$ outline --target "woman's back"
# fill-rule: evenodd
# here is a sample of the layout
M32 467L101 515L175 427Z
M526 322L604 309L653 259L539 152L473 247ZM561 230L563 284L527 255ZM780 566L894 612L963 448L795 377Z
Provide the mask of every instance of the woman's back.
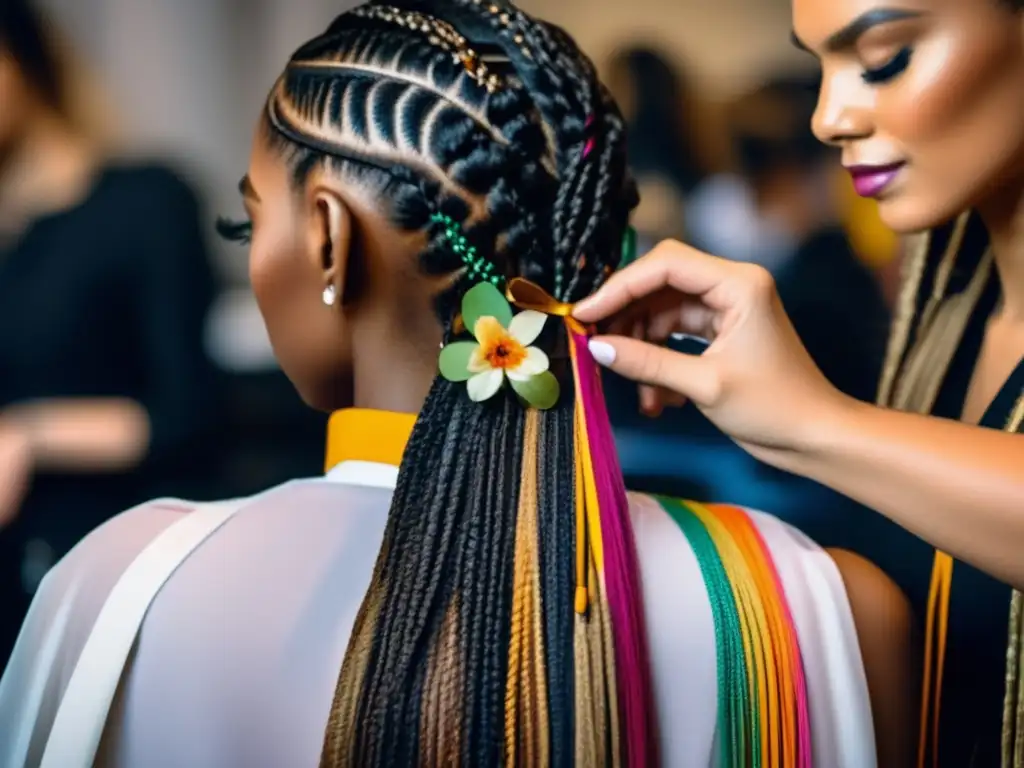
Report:
M364 434L343 435L349 455L323 478L291 482L244 501L236 515L183 562L159 593L147 615L106 728L99 765L210 768L230 766L317 766L339 668L382 541L404 441L401 426L411 418L364 413L355 424L375 426L372 450ZM630 505L640 564L662 757L665 766L710 766L717 751L718 707L726 666L715 646L723 637L742 642L737 630L722 629L724 613L712 602L703 572L709 557L654 498L634 495ZM121 515L93 533L48 576L17 647L11 670L0 686L0 720L15 735L0 765L36 765L61 697L102 604L127 566L152 540L195 509L187 502L154 502ZM861 768L875 765L870 706L853 620L840 574L830 557L794 530L772 518L751 512L749 518L771 552L799 643L815 765ZM760 594L767 605L779 592L766 588ZM389 439L393 460L381 461ZM38 709L31 706L34 690L42 696ZM698 514L686 512L691 533Z

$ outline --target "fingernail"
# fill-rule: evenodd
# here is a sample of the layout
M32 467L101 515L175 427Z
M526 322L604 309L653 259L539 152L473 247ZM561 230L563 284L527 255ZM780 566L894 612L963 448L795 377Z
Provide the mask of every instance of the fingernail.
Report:
M616 351L614 347L607 343L595 340L591 340L588 344L589 349L596 362L603 366L609 366L614 363L616 356Z

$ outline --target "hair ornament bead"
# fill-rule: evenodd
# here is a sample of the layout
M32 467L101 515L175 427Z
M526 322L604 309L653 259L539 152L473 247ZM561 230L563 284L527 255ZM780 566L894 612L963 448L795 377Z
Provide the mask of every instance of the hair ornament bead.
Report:
M427 34L429 43L451 54L455 63L461 63L470 78L491 94L507 83L499 76L490 70L479 54L472 48L467 40L450 23L417 11L407 11L392 6L376 5L363 5L350 12L354 15L363 18L377 20ZM510 27L511 19L507 13L500 14L501 9L492 5L490 11L498 17L503 26Z

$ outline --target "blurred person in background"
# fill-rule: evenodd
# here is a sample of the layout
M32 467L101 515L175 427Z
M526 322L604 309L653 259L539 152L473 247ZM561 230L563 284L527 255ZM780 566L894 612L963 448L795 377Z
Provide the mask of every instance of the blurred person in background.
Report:
M888 333L889 315L881 288L872 270L856 255L843 225L843 201L835 183L836 151L818 142L809 129L817 98L815 79L795 77L775 77L735 102L729 112L740 170L751 191L752 215L746 227L755 249L747 260L759 262L773 273L783 304L807 350L832 384L845 393L865 402L875 398Z
M631 221L640 236L639 253L643 252L660 239L684 236L687 198L707 176L719 172L725 167L728 150L720 138L724 135L715 121L716 112L701 96L691 79L664 55L648 47L636 46L622 49L610 61L609 86L623 109L627 122L631 168L636 177L642 200Z
M192 489L204 463L200 451L211 419L211 372L202 349L202 326L215 286L200 230L197 201L187 185L163 167L120 165L108 154L101 125L93 121L87 98L41 16L23 0L0 2L0 663L5 662L32 592L50 566L113 511L160 493L167 483Z

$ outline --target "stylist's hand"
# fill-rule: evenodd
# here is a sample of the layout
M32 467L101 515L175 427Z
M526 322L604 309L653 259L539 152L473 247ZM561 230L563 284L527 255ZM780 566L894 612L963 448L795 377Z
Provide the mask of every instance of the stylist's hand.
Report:
M771 276L762 267L719 259L677 242L667 241L614 276L596 294L578 304L574 314L583 323L599 323L609 335L597 335L590 343L596 361L626 377L670 392L692 401L709 419L751 453L772 464L785 465L787 453L808 448L847 400L819 372L801 343L783 309ZM685 355L662 346L674 332L707 338L711 343L702 356Z

